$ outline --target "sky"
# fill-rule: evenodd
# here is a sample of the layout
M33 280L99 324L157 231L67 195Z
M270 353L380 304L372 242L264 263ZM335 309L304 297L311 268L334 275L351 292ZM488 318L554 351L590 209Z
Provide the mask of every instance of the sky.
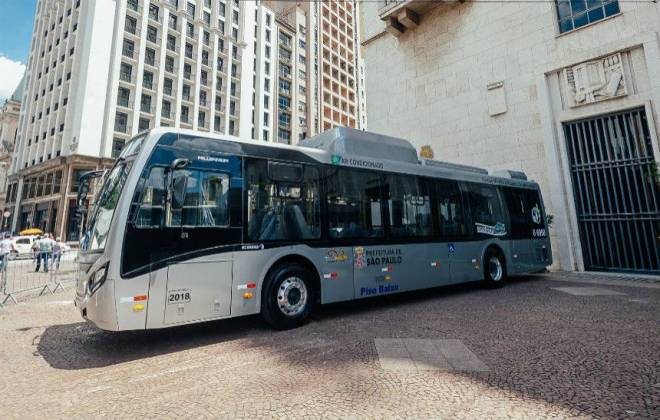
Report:
M4 103L5 99L11 95L18 84L25 70L30 48L36 0L0 0L0 46L0 104Z

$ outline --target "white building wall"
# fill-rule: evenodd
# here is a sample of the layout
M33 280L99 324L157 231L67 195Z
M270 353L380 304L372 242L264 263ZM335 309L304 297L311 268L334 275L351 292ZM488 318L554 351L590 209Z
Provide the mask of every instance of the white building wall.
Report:
M115 22L115 12L116 2L112 0L91 0L86 7L81 7L81 14L79 20L79 33L80 39L77 47L79 51L74 62L74 70L73 80L76 86L75 94L70 96L71 106L70 113L77 117L72 119L71 135L66 137L62 155L77 154L91 156L103 156L102 144L105 109Z
M562 122L638 106L646 106L652 130L659 131L657 107L660 102L660 68L658 34L660 27L659 5L651 2L618 2L622 13L567 33L559 34L555 2L467 2L440 5L422 15L419 27L408 30L397 38L384 31L385 25L377 15L384 2L362 2L363 49L366 65L366 93L369 130L410 139L416 146L431 145L437 159L498 169L522 170L541 185L549 213L556 217L551 230L556 268L579 269L583 267L572 192L567 170ZM559 86L561 68L613 54L620 51L629 58L628 76L631 88L628 96L574 108L567 106ZM488 105L488 85L503 83L506 111L491 117Z

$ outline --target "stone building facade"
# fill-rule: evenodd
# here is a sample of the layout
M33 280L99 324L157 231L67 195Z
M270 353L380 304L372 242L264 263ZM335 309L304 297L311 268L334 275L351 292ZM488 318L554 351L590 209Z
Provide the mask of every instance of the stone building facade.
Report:
M15 90L11 97L7 99L0 109L0 211L4 213L12 210L6 207L6 202L8 173L11 165L11 156L13 152L18 133L18 126L25 79L23 78ZM8 218L2 217L2 221L0 230L4 230L8 229Z
M366 88L369 128L373 131L410 139L417 147L429 146L437 159L498 169L522 170L541 185L548 212L555 217L551 229L556 268L571 270L599 269L659 273L660 269L660 219L657 166L660 161L658 143L660 92L660 5L653 2L594 1L464 2L390 1L364 2L361 9L362 45L367 75Z

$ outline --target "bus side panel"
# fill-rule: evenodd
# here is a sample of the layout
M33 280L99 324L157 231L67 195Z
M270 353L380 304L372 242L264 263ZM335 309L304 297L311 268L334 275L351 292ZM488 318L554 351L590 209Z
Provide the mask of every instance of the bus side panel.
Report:
M322 248L314 249L310 248L303 250L303 255L307 255L319 270L321 286L321 303L330 303L351 300L355 298L354 289L353 265L354 261L353 247L337 247L335 248Z
M145 274L129 279L120 279L116 281L115 296L116 307L119 330L138 330L145 329L147 321L147 315L149 312L150 301L149 290L149 274ZM146 295L146 299L141 298Z
M162 328L164 325L164 315L166 302L167 288L167 279L168 267L167 266L151 272L149 276L149 300L148 313L146 325L146 329L157 328Z

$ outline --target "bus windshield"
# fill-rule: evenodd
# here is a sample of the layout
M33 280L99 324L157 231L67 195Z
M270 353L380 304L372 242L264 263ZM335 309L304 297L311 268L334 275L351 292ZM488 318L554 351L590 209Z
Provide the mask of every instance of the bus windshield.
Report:
M86 231L82 238L81 247L87 250L100 250L104 248L110 228L110 226L121 192L126 181L132 165L132 161L128 162L120 158L106 178L95 203L88 223Z

